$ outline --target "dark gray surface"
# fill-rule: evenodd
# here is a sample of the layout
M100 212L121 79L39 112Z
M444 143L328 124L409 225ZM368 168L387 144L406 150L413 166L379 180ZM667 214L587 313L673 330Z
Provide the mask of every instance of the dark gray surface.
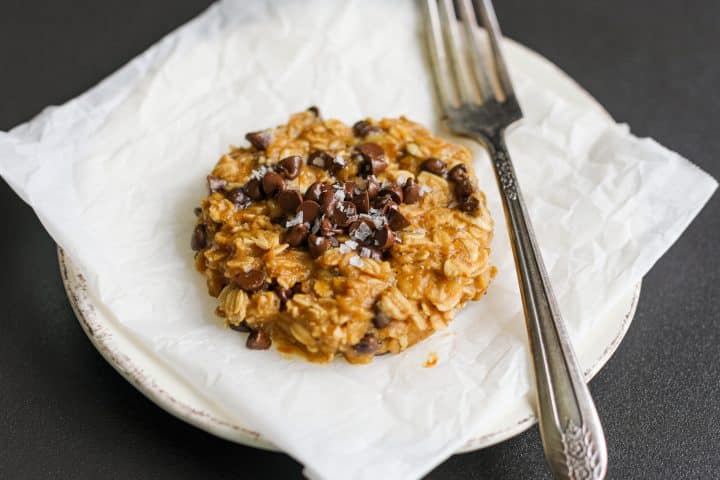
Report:
M148 401L113 370L92 347L75 320L66 299L56 265L55 246L29 208L0 181L0 210L5 226L0 241L2 327L0 331L0 479L111 478L125 479L246 478L298 478L300 465L284 455L253 450L222 441L178 421ZM590 385L609 438L610 478L718 478L720 474L720 335L718 330L720 281L720 196L716 194L691 227L646 277L636 318L618 352ZM497 0L497 10L506 33L550 58L586 87L620 121L629 123L637 134L650 135L693 160L716 177L720 177L718 130L720 126L720 2L712 0L690 2L638 0L529 2L520 0ZM0 129L7 129L27 119L49 104L59 104L82 92L208 5L203 0L2 1L0 10ZM428 476L433 479L548 478L536 428L496 447L452 457Z

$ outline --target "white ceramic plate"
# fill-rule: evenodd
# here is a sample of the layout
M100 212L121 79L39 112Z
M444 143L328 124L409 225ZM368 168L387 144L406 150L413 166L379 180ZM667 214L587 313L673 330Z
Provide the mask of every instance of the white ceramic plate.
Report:
M239 443L255 447L275 450L274 446L262 439L261 435L223 417L222 413L196 394L184 381L158 363L132 340L127 333L109 320L94 302L83 275L76 265L58 248L62 277L68 297L75 313L88 337L105 359L134 386L160 407L179 418L214 435ZM592 378L609 359L624 336L633 318L641 289L639 283L619 300L604 317L597 319L592 329L576 348L576 353L587 378ZM504 48L513 70L529 72L537 82L572 103L607 114L599 103L563 72L542 56L512 41L506 41ZM483 430L459 451L466 451L483 448L505 440L527 429L536 422L531 398L519 398L491 423L484 425Z

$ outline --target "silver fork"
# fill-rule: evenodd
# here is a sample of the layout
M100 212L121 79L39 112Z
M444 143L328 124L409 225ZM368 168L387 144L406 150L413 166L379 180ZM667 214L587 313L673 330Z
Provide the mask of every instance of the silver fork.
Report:
M592 399L575 356L545 269L504 138L507 127L521 119L522 115L501 51L499 26L490 0L480 0L475 3L489 46L490 55L484 54L479 40L480 30L471 0L458 0L461 23L457 22L452 0L435 0L424 0L429 50L440 100L448 126L453 133L471 138L483 144L491 156L508 225L522 299L536 381L539 425L546 458L555 479L603 479L606 473L607 455L604 433Z

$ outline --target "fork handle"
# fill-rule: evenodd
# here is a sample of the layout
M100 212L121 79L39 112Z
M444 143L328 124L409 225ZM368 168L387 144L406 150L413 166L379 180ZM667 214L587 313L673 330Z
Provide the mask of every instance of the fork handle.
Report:
M478 139L487 145L491 155L506 215L519 283L535 374L540 431L546 458L556 479L604 479L607 466L606 444L600 420L571 345L569 336L562 320L541 256L505 141L503 130L494 134Z

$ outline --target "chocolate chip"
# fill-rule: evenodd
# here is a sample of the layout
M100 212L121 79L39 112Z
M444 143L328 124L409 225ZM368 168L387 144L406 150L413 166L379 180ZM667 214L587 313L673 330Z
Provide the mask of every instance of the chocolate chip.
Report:
M320 168L327 170L331 169L333 165L334 157L327 152L323 151L318 151L316 150L309 155L308 160L308 164Z
M262 191L261 180L254 178L247 182L243 189L247 196L254 200L258 201L263 199L264 195Z
M399 204L403 202L404 197L402 188L398 185L392 184L381 189L378 193L379 196L388 196L395 202Z
M405 228L410 225L410 222L400 213L398 209L394 208L388 210L386 214L387 216L388 225L395 231L399 231Z
M420 197L420 189L419 185L415 182L413 178L408 178L403 189L404 198L404 202L408 204L414 204L418 202Z
M377 174L383 171L387 168L387 163L384 151L380 145L372 142L367 142L358 146L357 148L365 161L362 167L363 173L368 174Z
M307 224L301 223L290 228L285 235L285 242L289 244L290 246L295 247L301 246L308 236L309 228Z
M376 133L381 131L381 129L375 126L364 120L356 122L353 126L353 130L354 136L359 138L363 138L367 136L372 133Z
M202 208L198 207L195 207L193 210L194 215L197 217L199 217L202 213Z
M448 180L455 182L460 182L468 176L468 171L466 165L460 163L449 170L448 175Z
M327 216L323 216L320 225L320 232L322 236L331 236L342 232L342 229L336 227L330 220Z
M242 209L246 208L250 205L251 201L250 197L246 195L242 188L237 188L233 189L226 194L226 198L234 204L238 209Z
M246 134L245 138L258 150L264 150L270 145L272 134L270 130L262 130L264 131L251 132Z
M344 182L343 185L343 192L345 192L345 200L349 200L355 196L355 194L360 193L360 189L358 187L355 183L356 182Z
M387 327L393 319L384 312L381 307L379 302L375 304L375 312L373 320L373 325L378 329Z
M395 242L395 238L394 234L391 229L388 225L384 225L375 232L375 242L378 248L382 250L386 250L392 247Z
M317 117L320 117L320 112L318 107L316 106L311 106L306 110L312 113Z
M364 120L360 120L355 123L352 128L353 130L353 134L357 137L365 137L369 133L369 129L372 125L370 123Z
M370 200L374 199L377 195L380 189L381 184L375 176L372 175L367 178L367 188L366 188Z
M209 193L213 193L221 191L227 186L227 181L221 178L211 175L207 175L207 181Z
M292 290L293 296L294 294L303 293L303 286L301 282L299 282L294 285L293 284Z
M340 155L333 157L329 168L328 169L330 173L335 177L340 171L346 167L345 161Z
M286 306L287 302L291 299L293 295L293 291L290 289L284 288L278 285L275 288L275 292L278 296L280 300L280 311L286 310Z
M334 228L332 224L328 218L324 216L322 217L320 224L320 232L322 236L326 236L333 235L334 233Z
M265 276L261 270L249 270L251 271L238 273L234 278L235 283L242 289L248 292L253 292L261 289L264 284Z
M371 219L363 217L351 223L348 229L348 235L355 240L366 245L371 245L373 240L373 234L376 229L376 225ZM367 226L361 229L361 225L366 225Z
M284 190L278 194L277 199L278 203L283 210L291 214L296 212L300 206L303 201L303 198L299 191L295 190Z
M338 200L333 189L330 189L323 192L320 197L320 204L322 212L328 215L332 215L334 211L336 204Z
M274 217L270 218L271 223L275 225L279 225L283 227L285 226L288 220L287 216L283 215L282 216Z
M375 222L368 216L362 216L355 221L348 227L349 229L348 233L350 236L354 236L354 231L359 228L361 223L366 224L370 230L374 232L377 228Z
M228 324L228 327L233 330L240 332L245 333L251 332L252 330L244 320L237 324Z
M479 207L479 200L473 196L469 196L461 201L458 207L460 210L473 215L477 214Z
M359 213L368 213L370 208L369 195L367 191L359 193L353 197L353 201Z
M207 245L207 232L205 224L198 224L195 228L192 235L191 240L191 246L192 250L197 251L204 249Z
M430 157L421 164L421 170L427 171L436 175L443 175L446 170L446 163L439 159L438 158Z
M345 198L352 198L355 196L357 189L355 182L351 181L347 181L343 183L343 190L345 194Z
M311 200L319 203L321 194L327 189L325 184L322 182L314 182L306 191L304 197L307 200Z
M332 220L337 226L342 227L348 227L351 223L357 219L357 209L354 203L349 201L343 201L338 204L334 210L332 216Z
M366 142L359 145L357 149L362 156L366 160L372 160L385 161L385 153L382 147L376 143L372 142Z
M476 190L470 179L466 177L462 180L456 183L455 184L455 194L459 197L466 197L470 195L476 191Z
M283 287L278 284L274 285L274 292L278 295L282 306L293 296L293 290Z
M308 238L308 247L310 255L314 258L316 258L320 256L331 247L331 242L329 238L312 234Z
M397 207L397 205L392 199L389 195L379 195L373 199L372 204L374 208L383 210L383 214L391 206Z
M361 354L371 354L375 352L379 349L379 342L376 336L371 333L367 333L369 334L364 335L360 341L353 347L355 351Z
M320 205L316 201L310 200L304 200L301 204L300 208L302 209L303 215L303 221L310 223L314 221L318 217L320 213Z
M283 159L279 162L276 168L277 172L281 174L284 178L289 179L295 179L299 174L300 170L302 166L302 157L295 155L294 156L290 156Z
M272 343L270 336L261 329L251 332L247 339L246 344L247 349L259 350L264 350L269 349Z
M280 174L271 171L266 173L263 177L262 183L262 187L263 191L266 195L271 197L285 189L285 183L283 179Z

